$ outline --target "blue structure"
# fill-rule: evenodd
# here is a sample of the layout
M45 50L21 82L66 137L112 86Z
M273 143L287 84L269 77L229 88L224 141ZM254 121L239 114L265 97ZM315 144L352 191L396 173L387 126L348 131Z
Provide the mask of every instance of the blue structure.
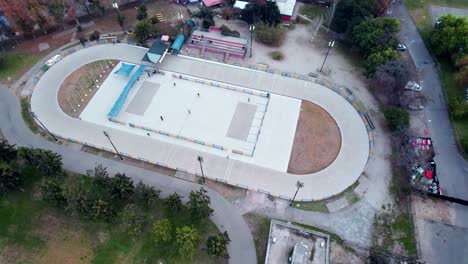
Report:
M120 69L119 69L113 73L115 74L122 75L126 77L128 77L135 67L137 65L122 63Z
M137 70L132 76L126 85L123 90L114 104L114 105L108 114L108 117L115 117L118 115L122 108L128 96L130 90L133 86L137 79L139 77L146 67L145 65L140 65L140 66Z
M183 43L184 43L185 37L184 35L178 34L174 42L171 47L171 49L176 50L178 52L179 52L181 47L182 47Z

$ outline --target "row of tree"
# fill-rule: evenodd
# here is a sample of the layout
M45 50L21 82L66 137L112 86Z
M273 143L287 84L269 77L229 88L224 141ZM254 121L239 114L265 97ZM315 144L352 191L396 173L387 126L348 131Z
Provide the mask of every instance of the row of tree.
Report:
M94 169L88 170L86 175L82 175L71 177L66 174L63 169L60 155L48 150L29 148L18 148L3 141L0 144L0 195L9 192L23 190L25 180L22 172L28 168L34 168L41 178L40 187L42 199L51 205L69 214L92 220L119 224L131 238L138 239L144 231L149 231L154 242L160 245L176 245L179 254L184 257L192 255L199 246L200 240L200 235L196 227L205 225L208 217L212 215L211 201L205 189L201 188L190 193L187 203L182 202L183 197L175 192L164 199L159 198L161 191L141 182L135 185L132 180L124 174L118 173L110 177L106 168L98 164ZM229 258L227 247L230 241L228 234L224 233L208 237L203 249L210 255L225 258ZM166 211L164 218L153 220L161 214L156 212L162 207ZM173 222L184 222L181 226L174 225ZM179 219L188 219L183 221Z
M439 18L429 36L429 41L433 50L438 57L447 59L448 58L457 71L456 76L457 84L463 92L468 86L468 19L465 17L456 17L452 15L446 15ZM449 98L449 105L452 115L456 119L462 119L468 116L468 103L466 103L462 95ZM468 142L465 143L468 147ZM462 92L458 94L464 94Z
M29 34L34 33L36 25L45 35L49 30L50 28L61 25L65 22L65 19L75 20L78 24L78 17L82 12L90 16L98 16L104 14L105 10L111 7L112 1L108 0L50 0L46 1L38 0L16 0L12 1L6 0L0 0L0 8L4 11L6 16L12 25L14 31L20 31Z

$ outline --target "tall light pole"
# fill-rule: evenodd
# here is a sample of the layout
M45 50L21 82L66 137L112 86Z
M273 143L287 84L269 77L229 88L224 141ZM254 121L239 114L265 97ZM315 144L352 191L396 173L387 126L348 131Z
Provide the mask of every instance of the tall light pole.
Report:
M185 33L184 24L185 26L183 19L183 15L180 11L179 13L179 17L182 23L182 29L184 37L185 39Z
M121 25L123 31L125 31L124 26L124 21L123 21L119 10L119 6L117 2L114 0L112 2L112 7L116 10L118 17L119 24Z
M304 187L304 183L299 181L298 182L297 180L296 185L297 188L292 200L291 201L290 206L293 206L293 203L298 192L300 188Z
M113 143L109 135L106 131L103 131L104 134L107 138L118 155L121 160L123 160L123 157L122 156Z
M30 112L31 116L46 130L55 141L59 141L58 140L47 128L38 118L36 114L34 112Z
M249 29L251 33L251 37L250 48L250 58L252 57L252 53L253 39L253 32L255 29L255 25L251 24L253 25L250 25Z
M335 42L336 41L329 41L328 46L328 48L325 58L321 67L320 72L322 72L323 67L329 54L331 48L334 46Z
M205 180L205 178L202 164L203 162L203 157L199 156L198 155L197 160L199 161L202 177L203 183L207 182Z

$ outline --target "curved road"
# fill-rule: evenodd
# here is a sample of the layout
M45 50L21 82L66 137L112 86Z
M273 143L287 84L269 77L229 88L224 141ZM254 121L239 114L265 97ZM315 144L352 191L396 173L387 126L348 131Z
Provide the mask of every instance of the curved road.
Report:
M94 167L96 163L100 163L107 167L110 174L112 175L118 172L124 172L136 182L140 180L147 184L162 190L164 196L174 192L177 192L187 198L191 190L200 188L200 185L150 171L76 150L50 142L39 136L31 132L24 122L21 115L19 103L16 97L9 92L6 87L0 87L0 127L6 139L12 144L23 146L48 149L62 155L63 164L65 169L78 173L86 174L86 170ZM243 218L232 206L226 199L219 194L205 187L208 191L214 213L210 218L216 225L221 232L227 231L232 241L229 247L230 259L230 263L248 264L252 263L256 263L256 254L252 236L248 226Z
M203 154L205 174L211 178L220 178L233 185L240 184L254 190L263 190L275 196L292 197L296 188L295 183L299 180L305 183L304 188L297 194L297 199L317 200L327 198L342 192L358 179L365 167L369 154L369 140L366 128L358 112L341 96L329 89L315 83L279 75L195 59L168 55L159 68L175 72L189 73L195 76L264 91L311 101L323 108L334 118L341 132L342 143L338 156L328 167L321 171L307 175L295 175L258 166L232 158L228 158L208 153L202 153L195 149L170 143L147 136L145 131L137 129L132 133L122 129L121 125L112 127L88 122L70 117L61 110L57 100L58 91L65 78L80 67L93 61L105 59L115 59L139 64L148 49L122 44L106 44L87 48L69 55L48 70L40 79L33 91L31 102L31 107L48 129L59 136L110 150L112 147L101 131L106 130L120 151L126 155L155 163L159 162L173 168L180 168L194 174L200 170L196 157Z

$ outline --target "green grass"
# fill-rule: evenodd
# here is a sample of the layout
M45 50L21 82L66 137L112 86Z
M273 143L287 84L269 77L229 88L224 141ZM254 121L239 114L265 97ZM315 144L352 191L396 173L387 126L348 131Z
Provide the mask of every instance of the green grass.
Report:
M0 81L7 81L8 76L9 77L13 78L17 75L23 71L29 68L39 61L41 57L33 56L28 54L20 53L10 53L4 53L4 64L0 68Z
M300 14L304 15L311 19L324 15L328 10L325 8L313 5L303 5L300 9Z
M38 133L39 131L38 127L34 119L30 113L29 99L27 98L22 98L20 102L21 106L21 111L23 119L29 128L33 133Z
M256 251L257 259L257 263L265 263L267 244L268 244L269 234L271 219L252 213L248 213L243 216L249 224L254 240Z
M407 252L409 256L415 256L417 252L416 251L416 245L414 236L413 225L409 214L405 213L407 214L400 214L396 219L392 225L392 228L393 232L398 232L402 234L398 240L402 243Z
M334 201L343 197L346 197L347 200L350 205L355 203L359 201L359 199L360 199L358 195L354 193L354 189L360 184L357 180L355 183L354 183L344 191L343 192L328 199L321 200L317 201L307 202L294 202L293 205L296 209L299 209L307 211L314 211L318 212L329 213L329 211L326 205L326 204Z
M319 232L326 234L328 234L332 240L335 240L336 242L341 244L343 241L343 239L338 235L334 233L324 230L321 229L316 227L304 224L299 223L297 222L293 222L294 225L300 226L304 228Z
M38 189L39 178L36 171L27 168L24 173L27 180L24 191L16 192L0 195L0 260L2 256L2 249L9 247L17 248L27 263L37 263L49 250L48 238L40 235L38 231L44 228L39 220L48 215L52 215L60 223L59 227L47 226L51 235L60 232L79 232L80 239L91 243L82 243L93 251L92 263L144 263L157 263L161 262L166 263L225 263L224 260L209 257L202 249L208 237L219 232L217 228L211 221L207 220L199 224L192 224L189 211L185 209L180 213L175 214L165 210L161 203L152 208L149 212L153 220L149 221L139 238L135 240L131 239L121 227L117 219L113 223L98 222L76 216L70 216L63 211L51 207L45 202L33 196L33 191ZM167 245L156 245L150 236L151 222L162 217L168 217L174 228L185 225L194 226L198 231L200 236L199 245L192 257L188 256L183 257L178 254L175 239ZM71 174L64 180L69 184L73 184L79 181L80 175ZM100 242L99 234L107 234L106 239ZM173 236L175 238L175 228Z

